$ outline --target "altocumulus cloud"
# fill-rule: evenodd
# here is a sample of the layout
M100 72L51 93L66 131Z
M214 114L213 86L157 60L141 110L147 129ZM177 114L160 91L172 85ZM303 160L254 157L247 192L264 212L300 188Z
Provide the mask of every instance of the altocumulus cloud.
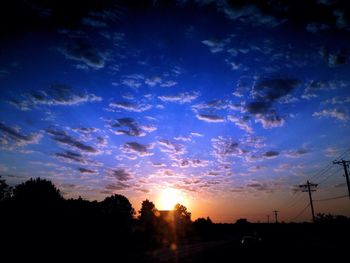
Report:
M128 111L131 112L143 112L148 110L152 108L152 105L148 104L139 103L125 102L111 102L108 109L109 111L122 110Z
M158 96L159 99L164 102L170 102L183 104L185 103L189 103L198 98L200 94L199 92L183 92L185 93L181 93L174 95L168 95Z
M70 147L68 148L73 148L82 152L87 153L94 154L98 154L99 152L97 149L91 146L85 144L74 138L66 133L65 131L57 130L51 128L46 130L47 134L51 136L53 140L61 144L62 145Z
M121 149L124 153L134 154L140 157L149 156L154 154L148 150L150 150L154 148L153 144L141 144L137 142L128 142L124 144Z
M329 117L337 119L341 121L345 121L349 120L349 116L347 112L343 109L337 108L333 109L324 109L318 112L314 112L312 116L320 118L323 117Z
M133 175L127 170L123 168L120 168L116 169L111 169L107 171L107 175L112 178L117 179L119 181L127 181L133 178Z
M298 79L287 79L278 78L274 79L263 79L257 82L253 87L251 93L254 99L254 100L247 103L243 109L243 112L247 112L255 116L257 122L260 122L264 128L268 128L277 127L283 126L285 120L281 117L273 107L274 103L278 101L288 95L296 88L299 83Z
M21 133L20 128L16 128L10 127L1 122L0 123L0 146L1 148L10 150L14 149L18 147L22 147L31 144L37 144L40 140L42 138L42 134L40 133L34 133L26 135Z
M77 105L89 102L98 102L102 100L102 98L91 93L74 93L72 87L67 85L58 83L55 83L50 85L47 89L35 91L30 92L22 95L22 99L18 100L16 99L12 99L7 102L19 109L24 111L32 109L38 106L68 106Z
M68 43L65 47L59 49L60 52L66 56L66 58L71 59L78 61L83 62L90 67L97 69L103 68L105 65L106 55L103 53L99 51L93 46L85 41L85 40L80 39L77 41L72 43Z
M196 115L197 119L207 122L216 123L220 122L224 122L225 120L224 118L217 115L207 114L198 114Z

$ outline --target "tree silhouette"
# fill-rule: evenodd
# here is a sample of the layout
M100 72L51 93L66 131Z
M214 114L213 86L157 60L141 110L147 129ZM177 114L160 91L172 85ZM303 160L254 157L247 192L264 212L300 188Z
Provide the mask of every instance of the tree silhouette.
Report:
M177 220L186 221L190 221L191 219L191 213L187 211L187 209L184 205L178 204L176 204L174 208L174 213L175 217Z
M19 209L23 211L29 212L34 216L39 213L42 214L46 214L55 210L61 205L64 200L59 191L52 182L45 179L38 178L34 179L32 178L27 181L16 186L13 191L13 196L12 200Z
M155 206L154 203L147 199L142 202L141 208L139 212L139 219L141 230L140 238L142 239L142 243L145 244L146 247L150 248L155 246L160 243L160 241L162 238L162 228L161 230L162 225L160 221L161 220L157 215L158 211Z
M175 228L177 239L181 239L180 240L186 236L190 230L191 222L191 213L187 211L187 209L184 205L178 204L176 204L174 208L174 218Z
M122 195L116 194L109 197L106 197L100 204L102 213L118 223L125 224L131 223L133 216L135 212L131 204L128 199L124 196Z
M139 219L143 224L147 224L153 222L156 217L157 210L153 202L152 202L147 199L142 202L141 208L139 212Z
M195 231L197 235L201 236L204 240L211 238L213 233L213 224L210 218L208 217L206 218L200 218L196 219L193 223L194 231Z
M0 202L1 202L10 198L12 194L12 187L11 187L6 183L5 179L1 179L1 175L0 178Z

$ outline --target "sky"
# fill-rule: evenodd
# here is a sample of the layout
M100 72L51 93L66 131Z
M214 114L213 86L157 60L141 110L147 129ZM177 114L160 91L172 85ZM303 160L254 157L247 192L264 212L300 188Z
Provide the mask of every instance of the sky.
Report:
M165 0L151 1L91 0L79 6L71 1L16 0L0 6L0 173L12 186L35 176L52 180L66 198L82 197L91 200L102 200L113 193L125 195L137 211L145 198L154 202L159 209L165 209L162 193L176 191L176 199L192 211L192 219L209 216L215 222L233 222L239 218L263 222L277 209L283 222L311 220L308 196L299 186L307 181L318 184L317 191L313 192L315 212L350 215L350 208L343 168L331 162L336 159L350 160L350 68L349 64L350 10L347 1L335 0L285 1Z

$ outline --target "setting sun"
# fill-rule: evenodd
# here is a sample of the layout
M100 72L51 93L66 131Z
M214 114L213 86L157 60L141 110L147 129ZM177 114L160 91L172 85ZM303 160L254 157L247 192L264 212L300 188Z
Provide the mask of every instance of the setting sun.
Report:
M159 202L159 209L162 210L173 210L175 205L178 203L183 204L185 200L184 196L183 195L179 190L172 188L165 188L160 194L158 204Z

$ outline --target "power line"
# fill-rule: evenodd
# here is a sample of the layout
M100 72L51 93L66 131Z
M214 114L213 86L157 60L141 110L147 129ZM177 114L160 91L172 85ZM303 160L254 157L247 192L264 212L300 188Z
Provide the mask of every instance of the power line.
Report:
M310 205L309 203L308 205L299 212L298 215L291 219L291 221L293 221L303 214Z
M322 181L318 182L318 184L322 184L330 178L335 175L340 171L342 170L341 166L340 168L338 168L335 172L330 174L324 178L323 179Z
M312 175L309 179L309 181L313 180L314 182L316 179L316 178L320 177L326 173L331 169L334 167L333 164L333 162L330 162L323 168L319 171ZM344 157L350 154L350 148L348 149L347 149L341 154L335 159L337 159L346 158Z
M345 198L349 196L347 195L342 195L344 196L340 196L329 198L324 199L312 200L317 202L326 201L335 200Z

